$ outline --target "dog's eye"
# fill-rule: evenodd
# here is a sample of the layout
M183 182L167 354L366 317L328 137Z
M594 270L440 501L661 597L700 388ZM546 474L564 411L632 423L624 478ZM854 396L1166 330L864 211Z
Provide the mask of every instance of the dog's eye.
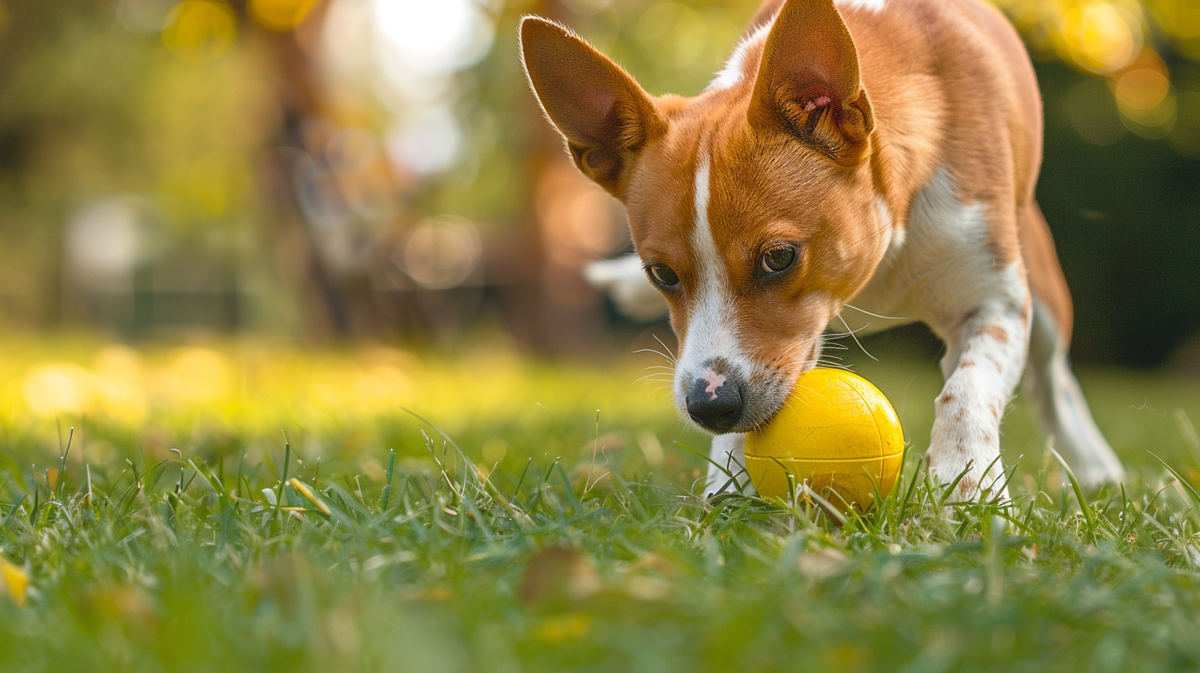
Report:
M662 286L667 287L676 286L679 282L679 277L672 269L665 265L661 264L653 264L646 269L654 282Z
M763 271L767 273L777 273L785 270L789 268L794 264L797 254L795 248L788 246L783 246L771 250L764 254L761 262Z

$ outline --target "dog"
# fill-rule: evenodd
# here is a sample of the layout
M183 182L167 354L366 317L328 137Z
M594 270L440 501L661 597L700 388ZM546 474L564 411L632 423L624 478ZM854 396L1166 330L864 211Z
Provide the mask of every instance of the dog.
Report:
M1048 226L1034 198L1042 151L1042 106L1033 66L1017 34L1002 14L980 0L767 0L713 82L697 97L649 96L631 75L559 23L528 15L520 24L521 51L529 84L579 169L625 205L639 263L593 270L591 276L644 308L644 287L664 296L680 347L672 386L677 407L714 436L705 496L733 486L751 490L744 469L744 434L764 424L781 408L800 374L816 366L830 328L860 334L921 320L947 345L927 457L931 475L965 498L1008 498L1000 450L1000 420L1024 371L1047 433L1087 487L1124 480L1122 465L1096 426L1067 360L1074 311Z

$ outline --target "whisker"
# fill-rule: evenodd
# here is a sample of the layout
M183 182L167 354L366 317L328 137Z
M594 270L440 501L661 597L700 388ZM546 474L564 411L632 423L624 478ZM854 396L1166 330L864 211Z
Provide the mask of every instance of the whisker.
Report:
M668 346L656 335L654 335L654 338L664 350L668 358L672 363L677 364L677 359Z
M663 358L673 365L676 364L675 358L667 353L651 348L644 348L634 351L634 354L638 354L647 353L657 355Z
M635 380L634 383L647 382L654 382L673 383L673 378L656 378L657 375L647 375L649 376L644 376Z
M843 317L839 315L838 318L841 320L851 336L859 347L869 357L873 360L878 362L879 360L863 347L854 330L851 329Z
M903 317L880 315L852 305L847 303L844 307L850 308L872 317L889 320L907 320L907 318Z

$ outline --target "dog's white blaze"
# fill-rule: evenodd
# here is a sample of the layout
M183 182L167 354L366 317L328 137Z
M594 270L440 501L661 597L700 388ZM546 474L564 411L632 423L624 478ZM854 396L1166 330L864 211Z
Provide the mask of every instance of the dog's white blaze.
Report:
M730 88L739 83L745 74L746 65L745 61L746 55L750 48L765 39L774 23L774 17L772 19L759 26L740 41L723 67L716 75L715 79L707 86L706 90Z
M694 190L695 220L691 240L699 277L697 296L689 307L685 342L676 367L676 401L681 409L685 408L688 388L696 377L701 376L705 368L704 362L716 357L722 357L738 370L744 380L750 373L750 363L742 353L738 343L736 317L723 263L712 236L708 215L710 168L708 157L703 157L697 171Z
M885 0L835 0L835 5L842 8L863 9L878 12L884 10Z

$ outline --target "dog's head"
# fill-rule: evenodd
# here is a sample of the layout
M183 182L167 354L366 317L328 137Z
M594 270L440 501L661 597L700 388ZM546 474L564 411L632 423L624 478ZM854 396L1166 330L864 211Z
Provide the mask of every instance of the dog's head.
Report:
M886 207L880 205L870 164L873 113L859 79L858 58L849 33L832 0L788 0L771 23L743 42L715 84L697 98L650 97L627 72L558 24L530 16L521 25L522 50L528 77L548 117L560 130L579 169L625 203L635 244L650 279L671 304L671 323L682 345L675 373L675 401L700 425L716 433L747 431L766 422L779 410L799 375L816 365L826 327L868 280L885 253L890 233Z

